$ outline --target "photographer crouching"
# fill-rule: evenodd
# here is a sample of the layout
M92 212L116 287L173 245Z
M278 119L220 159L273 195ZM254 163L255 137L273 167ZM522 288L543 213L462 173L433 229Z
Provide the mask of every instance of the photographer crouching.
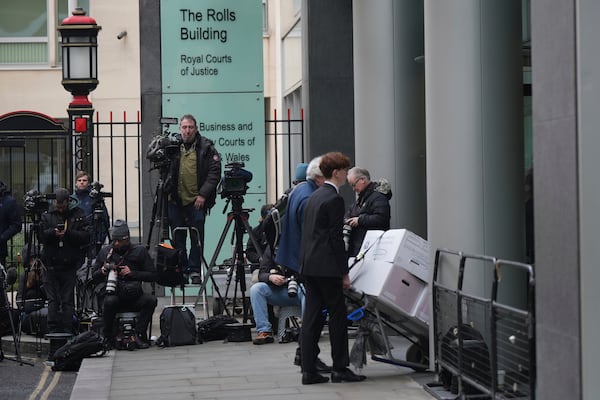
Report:
M142 287L142 281L151 282L155 280L154 263L145 247L141 245L131 243L129 228L126 222L122 220L116 220L111 230L112 243L103 247L98 254L94 262L92 278L95 283L106 281L105 295L103 305L104 336L107 343L118 348L118 343L115 343L117 333L114 325L115 315L120 312L140 312L139 318L135 321L135 344L137 348L144 349L149 347L147 336L148 327L157 304L157 298L150 294L144 293Z

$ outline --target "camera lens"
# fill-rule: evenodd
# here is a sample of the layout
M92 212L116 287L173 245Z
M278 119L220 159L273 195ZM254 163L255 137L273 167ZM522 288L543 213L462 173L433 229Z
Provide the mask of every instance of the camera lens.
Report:
M298 291L298 284L296 280L292 277L293 278L289 278L288 283L288 296L291 297L297 297Z

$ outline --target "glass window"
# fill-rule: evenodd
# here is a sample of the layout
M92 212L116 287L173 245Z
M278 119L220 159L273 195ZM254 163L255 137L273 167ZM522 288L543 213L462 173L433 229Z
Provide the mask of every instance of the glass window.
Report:
M60 46L57 33L55 29L68 15L68 0L2 0L2 11L0 15L0 65L41 65L48 64L48 54L59 54L58 50ZM89 0L79 0L79 6L89 10ZM58 21L49 24L48 14L57 16ZM49 35L53 35L58 40L49 42ZM48 13L48 6L52 10L56 10L56 13ZM51 42L53 48L48 49Z

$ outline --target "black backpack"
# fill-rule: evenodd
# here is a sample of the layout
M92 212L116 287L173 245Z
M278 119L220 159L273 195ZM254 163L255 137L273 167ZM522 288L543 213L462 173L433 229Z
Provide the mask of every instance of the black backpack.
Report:
M72 340L56 350L49 360L55 362L51 370L58 371L78 371L81 365L83 358L94 356L101 356L106 353L106 349L103 338L97 333L93 331L86 331L74 337Z
M225 315L215 315L197 323L198 338L198 342L203 343L204 341L223 340L227 338L229 331L226 325L233 324L238 324L238 322L235 318Z
M160 325L161 335L157 340L156 344L162 347L166 347L195 344L197 337L195 315L190 309L185 306L171 306L164 309L160 316Z

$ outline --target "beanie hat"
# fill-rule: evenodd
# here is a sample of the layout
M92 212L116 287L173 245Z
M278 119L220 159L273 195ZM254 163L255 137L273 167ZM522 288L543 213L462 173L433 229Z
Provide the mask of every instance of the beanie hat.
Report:
M129 239L129 228L125 220L117 219L114 223L114 224L111 230L111 238L114 240L120 240Z
M58 203L62 203L68 200L69 200L70 194L68 190L64 188L57 188L55 191L55 196L56 200Z
M295 182L299 182L307 180L306 179L306 175L308 164L306 163L298 163L296 167L295 178Z

